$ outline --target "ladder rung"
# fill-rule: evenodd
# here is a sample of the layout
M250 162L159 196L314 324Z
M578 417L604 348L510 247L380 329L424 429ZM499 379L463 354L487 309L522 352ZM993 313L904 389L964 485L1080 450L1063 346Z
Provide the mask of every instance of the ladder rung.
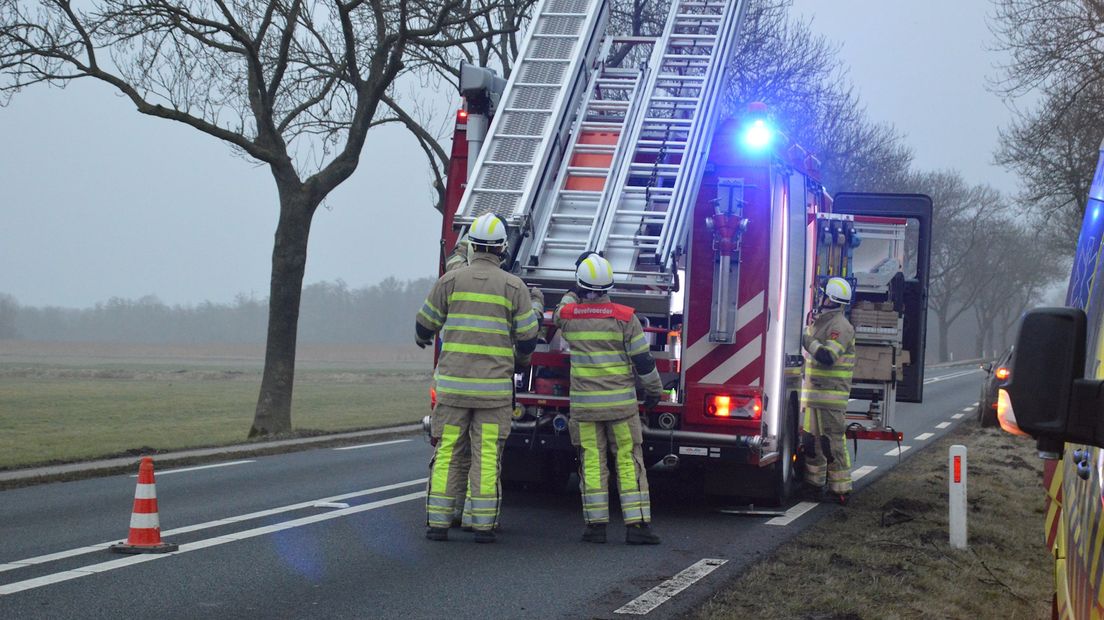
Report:
M570 166L565 170L569 174L581 176L607 176L609 172L609 168L581 167Z
M673 193L673 188L657 187L634 186L630 185L625 187L623 191L627 193L640 193L644 194L646 193L650 194L661 193Z
M713 55L695 55L687 54L683 55L677 54L666 54L662 57L664 61L669 60L703 61L707 61L712 59Z
M715 14L703 14L681 13L675 16L675 20L685 19L696 20L707 19L720 21L723 17L723 15Z
M634 162L630 164L632 168L648 170L655 168L658 169L677 169L681 168L681 164L668 164L656 163Z
M667 125L677 124L688 125L693 123L693 119L675 119L655 117L650 117L643 119L645 123L651 123Z
M603 191L591 190L580 190L564 189L559 192L560 196L572 197L578 199L599 198Z
M574 240L562 240L550 238L546 238L544 245L548 247L575 248L581 248L585 249L587 242L586 240L572 241Z
M650 100L650 102L680 102L699 103L701 98L695 97L686 97L664 96L653 96Z
M566 214L557 214L553 213L555 214L551 214L551 219L555 220L566 219L584 219L593 221L597 216L595 215Z
M586 121L581 124L581 129L619 129L623 127L624 123L603 122L593 121Z
M579 153L600 154L606 154L613 153L617 148L613 145L600 145L580 144L576 144L573 152Z
M665 221L670 212L666 211L652 211L630 210L628 211L618 211L614 214L617 216L646 217L658 217Z
M615 240L649 241L656 242L661 238L659 236L641 235L616 235L612 234L607 238Z

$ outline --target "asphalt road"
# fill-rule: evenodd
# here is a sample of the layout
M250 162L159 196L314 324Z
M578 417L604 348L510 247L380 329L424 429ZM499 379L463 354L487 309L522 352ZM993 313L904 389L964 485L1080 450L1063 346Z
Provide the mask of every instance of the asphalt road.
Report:
M664 538L659 547L631 547L623 544L623 527L612 524L610 545L580 543L582 520L578 496L516 491L506 496L498 544L475 545L468 534L453 530L448 544L424 540L423 489L431 447L418 438L334 449L328 448L156 473L162 537L181 546L175 554L127 556L109 553L105 547L126 537L136 479L126 475L0 491L0 618L436 618L627 618L625 611L650 609L647 618L676 618L711 595L719 584L829 512L826 506L795 504L783 517L723 514L705 503L658 492L653 497L654 530ZM899 405L896 427L906 435L901 450L905 459L971 415L982 374L965 367L929 371L923 405ZM898 463L897 445L861 441L854 467L857 491ZM664 592L648 592L662 583Z

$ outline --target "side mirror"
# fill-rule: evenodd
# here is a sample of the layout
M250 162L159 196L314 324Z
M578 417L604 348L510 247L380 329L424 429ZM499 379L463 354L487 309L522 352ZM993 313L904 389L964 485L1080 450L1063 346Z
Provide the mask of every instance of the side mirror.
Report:
M1104 381L1083 379L1085 365L1087 321L1083 310L1068 308L1041 308L1028 312L1023 318L1011 366L1011 376L1004 386L1009 395L1016 425L1038 441L1040 451L1060 453L1064 442L1088 444L1104 447Z

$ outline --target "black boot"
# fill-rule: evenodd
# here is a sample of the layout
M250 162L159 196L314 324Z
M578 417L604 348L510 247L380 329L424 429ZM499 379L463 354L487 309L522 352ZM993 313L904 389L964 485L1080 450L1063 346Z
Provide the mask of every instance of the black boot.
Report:
M627 527L626 534L626 543L632 545L656 545L661 543L659 537L652 532L648 524L635 524Z
M595 523L587 525L582 538L583 542L597 543L602 544L607 542L607 523Z
M496 535L493 529L491 530L475 530L474 535L474 539L476 543L494 543L496 540Z
M428 527L426 533L426 538L435 541L448 541L448 528L440 527Z

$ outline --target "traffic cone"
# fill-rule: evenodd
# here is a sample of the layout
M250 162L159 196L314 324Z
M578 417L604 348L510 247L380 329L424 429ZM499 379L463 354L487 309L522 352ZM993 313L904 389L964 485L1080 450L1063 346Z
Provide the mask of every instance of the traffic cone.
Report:
M113 552L130 554L145 553L164 553L178 550L178 545L161 541L154 475L153 459L147 456L141 459L128 538L126 542L117 543L109 548Z

